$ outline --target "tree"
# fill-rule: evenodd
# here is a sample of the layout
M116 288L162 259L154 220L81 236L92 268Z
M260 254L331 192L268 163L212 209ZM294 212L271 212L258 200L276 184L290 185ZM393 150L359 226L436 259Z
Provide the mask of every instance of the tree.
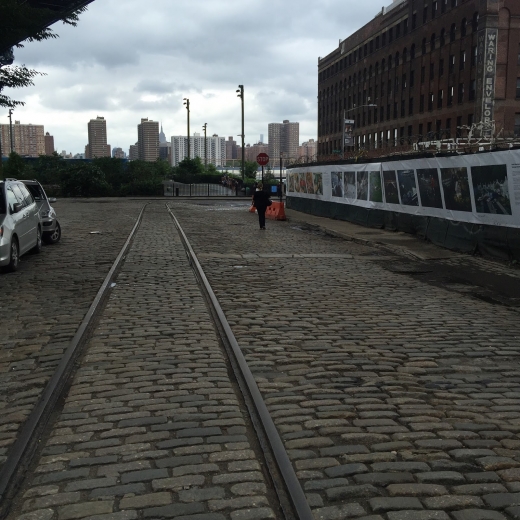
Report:
M27 167L22 157L15 152L11 152L8 159L3 167L3 174L5 178L23 178Z
M13 58L11 46L22 47L21 41L40 41L59 37L48 26L58 20L73 26L77 25L79 15L86 10L85 4L92 0L70 2L60 5L57 10L41 7L34 3L24 2L17 0L0 0L0 106L11 108L25 104L20 101L16 101L1 93L3 87L14 88L26 87L34 84L33 77L44 74L28 69L24 65L12 67ZM77 7L80 3L84 6Z
M244 174L245 178L250 179L256 179L256 177L258 169L258 164L254 161L245 161L244 166Z

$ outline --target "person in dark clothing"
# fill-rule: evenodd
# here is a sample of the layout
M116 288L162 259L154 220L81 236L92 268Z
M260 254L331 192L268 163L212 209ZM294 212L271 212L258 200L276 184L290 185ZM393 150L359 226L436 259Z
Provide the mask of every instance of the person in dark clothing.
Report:
M269 194L263 191L263 187L262 183L259 183L253 195L253 202L258 214L259 220L260 229L265 231L265 213L267 208L269 204Z

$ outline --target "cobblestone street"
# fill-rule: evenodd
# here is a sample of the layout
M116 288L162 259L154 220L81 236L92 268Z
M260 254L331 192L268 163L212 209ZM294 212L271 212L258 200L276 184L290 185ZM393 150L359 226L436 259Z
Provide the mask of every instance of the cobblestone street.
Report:
M247 520L283 517L241 395L179 237L164 204L168 202L191 243L245 355L317 520L507 520L520 518L520 338L517 309L491 303L415 278L403 269L406 259L394 252L334 237L296 222L267 221L267 231L259 232L257 216L247 212L247 202L180 201L152 201L67 393L10 513L9 520L123 520L169 518L188 520ZM0 283L11 301L2 346L1 436L4 456L72 337L145 202L120 200L109 203L60 201L57 207L65 234L61 243L25 259L17 275L2 275ZM487 262L462 256L439 261L445 266ZM518 278L518 272L494 263L496 274Z

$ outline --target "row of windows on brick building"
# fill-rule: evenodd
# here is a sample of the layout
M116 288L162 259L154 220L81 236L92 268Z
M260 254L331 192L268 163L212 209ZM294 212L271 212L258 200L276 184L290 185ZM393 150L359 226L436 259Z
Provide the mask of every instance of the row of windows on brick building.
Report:
M374 41L375 43L375 52L386 45L386 33L383 33L381 37L382 46L379 45L379 35L368 42L361 48L357 49L323 71L319 73L319 80L324 80L329 78L341 71L348 68L374 52ZM438 39L434 32L429 39L430 47L430 52L435 50L437 39L441 47L445 45L446 41L446 29L441 29ZM454 42L457 38L457 24L452 22L449 32L449 41ZM463 38L467 35L467 29L468 23L466 18L463 18L460 24L460 37ZM471 24L472 28L472 33L478 32L478 25L479 17L478 12L474 12ZM421 45L421 51L423 55L427 53L428 38L423 38ZM412 44L410 51L410 59L415 59L416 44ZM403 51L403 61L407 61L408 55L407 47ZM393 28L387 31L390 35Z

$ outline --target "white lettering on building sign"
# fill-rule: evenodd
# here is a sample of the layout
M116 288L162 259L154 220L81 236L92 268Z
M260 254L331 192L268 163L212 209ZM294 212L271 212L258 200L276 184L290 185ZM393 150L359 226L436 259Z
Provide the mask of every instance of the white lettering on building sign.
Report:
M482 98L481 107L481 120L485 123L490 123L494 118L495 84L496 76L497 35L497 29L488 29L481 35L479 35L478 46L478 68L479 76L482 77L483 83L479 89ZM490 136L491 129L485 133Z

